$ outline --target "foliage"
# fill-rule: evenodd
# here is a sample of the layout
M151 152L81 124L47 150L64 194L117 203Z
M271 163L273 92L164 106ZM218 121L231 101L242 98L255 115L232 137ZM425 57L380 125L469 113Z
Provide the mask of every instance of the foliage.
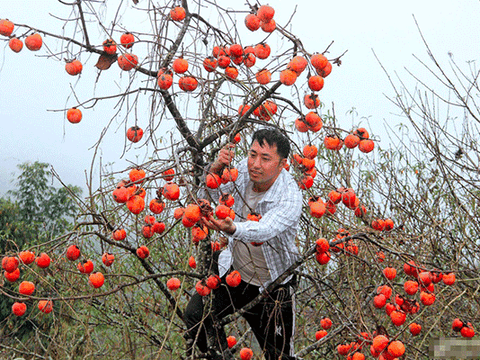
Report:
M47 54L89 61L96 56L99 79L119 81L102 94L85 100L75 94L69 100L88 117L98 102L117 102L96 146L115 129L124 128L127 137L125 151L144 150L147 157L119 173L101 168L102 184L95 190L90 180L87 198L75 207L67 195L74 196L78 192L48 188L46 165L23 166L16 193L17 205L7 201L2 206L13 207L20 220L33 225L50 239L35 248L52 256L51 267L20 266L39 290L27 299L28 309L22 319L50 321L50 327L37 326L35 341L14 344L15 329L7 334L9 350L54 358L91 358L122 357L151 359L185 357L183 312L196 282L210 274L211 245L222 241L222 234L212 232L196 245L191 228L173 214L175 210L200 201L205 191L204 174L220 149L241 134L241 141L235 145L235 163L245 155L251 133L259 127L277 127L290 138L297 161L305 145L317 144L315 160L316 177L313 186L304 188L304 211L296 240L302 256L286 275L296 272L300 279L296 293L297 305L296 354L305 358L340 358L338 345L344 344L367 355L374 335L383 334L406 344L408 358L428 359L428 339L442 335L453 336L451 321L458 316L466 323L478 324L478 203L477 124L477 72L465 73L453 62L453 78L434 60L436 79L454 95L454 105L431 87L412 93L391 81L396 95L391 99L409 124L389 133L398 137L391 148L381 148L374 129L368 129L372 136L360 135L361 140L374 140L375 150L369 153L347 148L328 150L327 141L344 140L348 134L365 134L358 129L343 129L341 119L323 105L311 111L321 116L324 128L299 131L310 110L302 99L311 92L305 77L326 71L313 65L312 51L304 48L301 39L288 30L287 24L278 24L273 33L249 33L242 24L245 12L257 12L258 5L244 6L243 13L224 8L215 2L181 1L187 15L183 21L171 20L171 2L160 5L150 1L136 6L121 4L111 19L105 2L78 1L71 5L72 15L59 34L49 34ZM270 43L273 54L253 67L238 63L239 77L233 79L223 70L208 72L202 64L216 46ZM450 285L441 282L422 292L437 296L433 305L422 304L419 293L407 297L403 288L405 281L416 279L402 270L405 263L413 260L419 269L438 274L455 273L457 281ZM383 284L393 289L389 304L401 302L397 295L419 303L419 311L408 313L406 323L395 326L383 307L378 309L372 304ZM301 54L308 66L293 87L278 80L259 85L254 74L265 66L276 78ZM118 39L126 27L117 16L125 11L147 19L128 29L136 41L131 49L117 44L117 53L109 54L102 44L108 38ZM162 75L168 74L174 60L184 57L190 65L186 74L199 80L198 89L186 92L176 84L186 75L173 74L174 87L164 88ZM241 339L234 353L244 346L254 347L254 340L237 312L227 320L227 332ZM445 123L430 103L440 101L464 110L461 133L449 117ZM317 196L328 204L328 193L338 189L342 198L333 211L312 217L310 200ZM165 209L153 219L166 225L164 232L147 236L150 200L165 201ZM101 288L90 287L88 274L80 273L78 266L90 259L107 280ZM321 266L315 260L319 254L314 241L326 237L331 248L331 260ZM289 171L301 183L307 179L307 161L296 165L292 156ZM119 200L123 191L131 199L145 197L145 210L137 212ZM323 317L330 317L334 324L325 338L315 340L315 334ZM173 182L180 186L179 200L166 200L164 185ZM53 299L54 311L47 315L34 308L40 299ZM374 220L393 218L393 229L374 229ZM69 245L77 245L82 256L70 262L65 253ZM13 285L0 290L10 298L25 301ZM173 275L181 280L181 289L169 291L165 283ZM422 333L415 338L407 329L411 322L422 323ZM342 56L331 57L329 45L322 53L329 57L329 64L340 65ZM382 272L385 267L396 267L397 277L388 280ZM108 252L116 257L112 266L102 265L101 257ZM112 232L125 228L127 236L124 240L115 240ZM143 259L136 250L147 245L151 255ZM136 54L138 64L125 63L125 54ZM276 102L277 112L266 112L267 101ZM348 204L345 195L354 192L358 203ZM188 267L189 256L195 256L197 269ZM4 250L5 255L15 255L18 249L10 247ZM42 31L28 25L17 26L26 30ZM197 358L212 358L214 354L196 354ZM136 180L132 174L136 171L146 172ZM357 127L364 126L352 111ZM74 218L74 227L64 226ZM145 134L138 140L140 127ZM211 198L214 207L219 200Z

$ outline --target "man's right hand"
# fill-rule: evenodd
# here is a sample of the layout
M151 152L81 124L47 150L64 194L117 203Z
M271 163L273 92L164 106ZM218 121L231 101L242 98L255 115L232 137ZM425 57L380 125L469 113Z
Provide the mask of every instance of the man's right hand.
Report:
M225 166L229 166L234 156L234 152L231 150L236 145L230 144L228 144L220 150L215 161L212 164L209 171L219 174Z

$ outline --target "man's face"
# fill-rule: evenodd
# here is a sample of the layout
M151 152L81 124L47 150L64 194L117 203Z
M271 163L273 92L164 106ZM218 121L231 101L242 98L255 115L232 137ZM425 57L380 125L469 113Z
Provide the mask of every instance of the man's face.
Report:
M248 169L250 178L254 184L254 190L259 191L266 191L273 184L285 165L286 159L280 157L277 151L277 147L274 143L272 147L265 142L264 142L262 146L255 140L250 148L248 158Z

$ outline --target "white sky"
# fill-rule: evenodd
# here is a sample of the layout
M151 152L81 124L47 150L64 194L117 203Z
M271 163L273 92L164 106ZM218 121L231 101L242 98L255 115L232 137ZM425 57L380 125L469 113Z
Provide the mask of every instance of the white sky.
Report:
M277 0L269 3L276 8L275 20L282 25L288 19L296 3L297 11L292 23L292 32L301 38L308 52L322 52L332 40L331 58L347 50L342 66L333 70L320 94L321 100L329 106L334 101L337 116L342 127L347 129L360 122L361 117L369 118L369 124L366 120L361 123L373 130L369 132L388 142L383 123L395 123L400 120L392 114L399 112L382 94L394 94L387 79L373 55L373 49L388 71L406 78L405 66L421 77L427 76L425 69L413 58L412 53L428 63L428 57L413 19L414 15L433 52L444 65L448 64L448 52L452 53L460 64L476 59L480 53L479 1L469 0L456 1L434 0L375 1L339 0L330 2L298 0L291 1ZM0 119L2 130L0 137L0 194L12 187L10 182L18 164L27 161L40 161L52 164L65 182L84 187L85 181L85 170L89 170L93 152L90 148L95 144L104 125L110 119L113 105L95 110L85 111L81 124L73 125L65 121L63 112L50 112L72 105L75 101L69 98L71 85L78 81L89 85L74 87L82 100L101 94L102 87L94 88L96 58L83 55L84 71L80 79L66 75L63 62L38 57L46 52L33 53L24 48L18 55L10 51L3 36L0 40ZM8 18L16 23L28 24L43 30L58 32L62 22L51 17L49 13L65 17L70 13L60 4L52 5L53 1L12 1L0 0L0 18ZM101 147L104 162L122 163L119 159L124 143L124 128L114 126ZM124 75L114 63L108 75L102 75L101 80L112 82ZM345 112L354 107L359 116L354 119ZM136 153L133 149L125 158L134 161ZM45 44L55 47L53 39L46 37ZM245 1L239 1L237 8L246 10ZM414 82L408 79L407 83L413 87ZM92 39L99 42L105 39ZM109 0L109 6L115 1Z

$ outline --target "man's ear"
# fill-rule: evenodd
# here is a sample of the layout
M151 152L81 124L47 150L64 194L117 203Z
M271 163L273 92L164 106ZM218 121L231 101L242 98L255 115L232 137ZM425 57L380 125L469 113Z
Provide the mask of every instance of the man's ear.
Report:
M287 163L287 160L288 159L284 158L280 161L280 165L283 167L281 168L285 167L286 163Z

